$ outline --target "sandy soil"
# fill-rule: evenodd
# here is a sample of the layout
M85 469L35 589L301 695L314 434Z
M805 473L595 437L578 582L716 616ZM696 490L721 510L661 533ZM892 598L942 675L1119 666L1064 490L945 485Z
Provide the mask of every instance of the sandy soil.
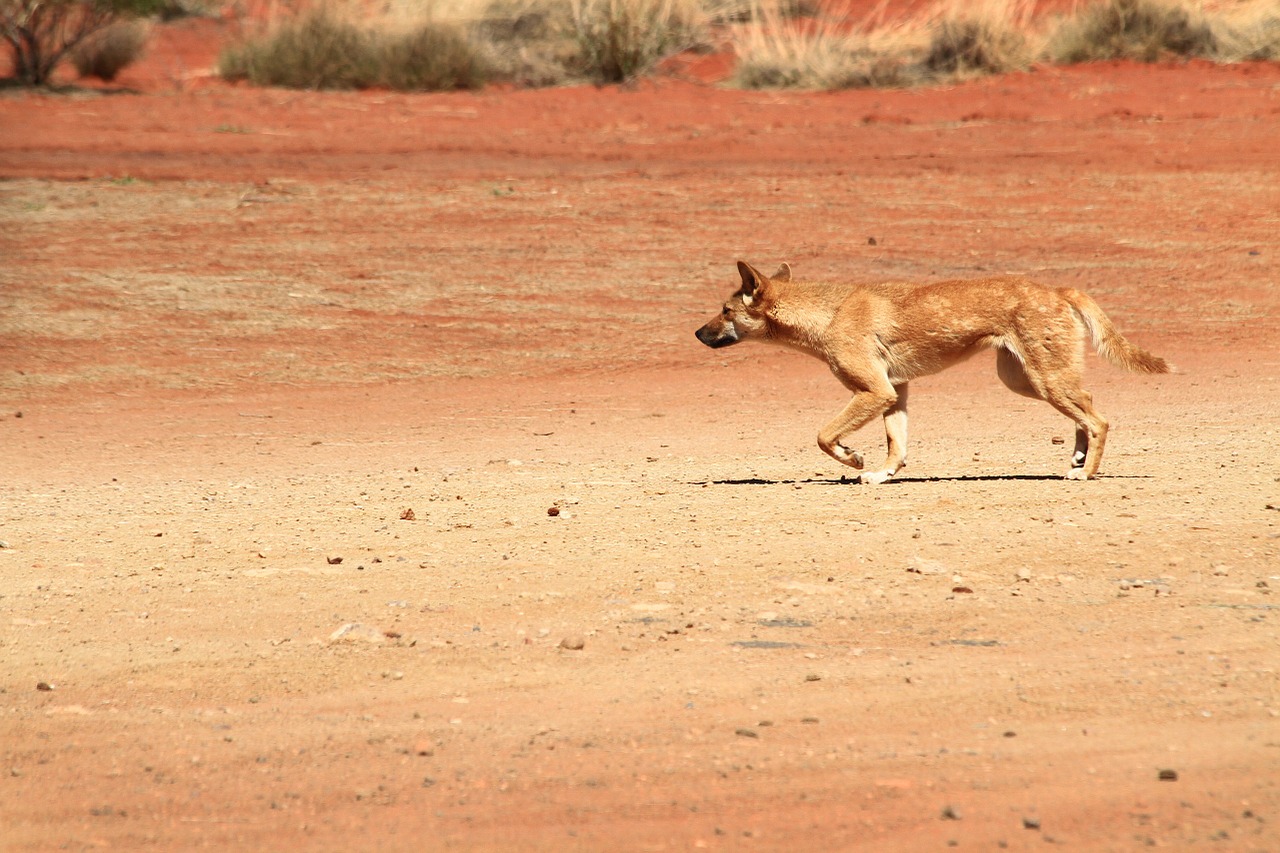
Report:
M6 849L755 850L1103 849L1280 850L1279 462L1280 266L1275 236L1280 199L1280 67L1108 66L1052 70L924 92L742 93L670 78L637 87L419 96L262 91L221 85L200 72L216 51L184 29L179 24L121 90L0 96L0 540L0 820ZM813 440L844 394L820 363L765 347L707 351L691 335L733 287L736 258L816 277L926 279L1013 270L1090 291L1131 338L1179 365L1170 377L1131 377L1091 357L1090 388L1114 427L1099 481L1063 482L1071 426L1052 410L1004 391L988 356L913 385L912 462L900 480L877 488L848 483ZM869 427L863 446L873 456L884 438Z

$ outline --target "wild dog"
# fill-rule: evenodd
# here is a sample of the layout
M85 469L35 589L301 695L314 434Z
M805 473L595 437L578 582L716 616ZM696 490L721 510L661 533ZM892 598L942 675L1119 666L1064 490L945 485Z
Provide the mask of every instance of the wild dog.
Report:
M1097 475L1107 436L1109 422L1093 408L1091 395L1082 388L1084 338L1087 332L1096 350L1115 365L1132 371L1156 374L1170 371L1166 361L1124 339L1093 299L1075 289L1052 289L1015 276L945 281L928 284L885 283L865 285L793 281L785 262L771 278L739 260L740 287L724 304L719 315L696 331L697 340L714 349L753 339L785 345L823 360L854 397L817 435L820 448L839 462L861 471L865 460L845 440L877 416L883 416L888 446L884 466L860 475L861 482L882 483L896 475L906 464L908 381L939 372L984 349L995 348L997 375L1015 393L1047 402L1075 423L1075 444L1066 478L1081 480Z

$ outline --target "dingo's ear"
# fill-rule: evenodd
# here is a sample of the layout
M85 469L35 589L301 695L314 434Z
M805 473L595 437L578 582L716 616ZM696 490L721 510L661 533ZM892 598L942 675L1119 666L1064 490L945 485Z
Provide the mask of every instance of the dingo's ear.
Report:
M783 262L775 273L771 278L771 280L778 281L790 281L791 277L791 269L788 263Z
M749 264L738 260L737 265L742 281L742 301L745 306L751 307L755 301L763 297L763 293L770 280Z

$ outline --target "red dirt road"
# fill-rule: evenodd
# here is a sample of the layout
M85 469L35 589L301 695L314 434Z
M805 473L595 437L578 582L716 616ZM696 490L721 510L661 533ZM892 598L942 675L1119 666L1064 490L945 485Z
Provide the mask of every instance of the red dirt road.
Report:
M170 63L161 49L119 93L0 96L0 695L0 820L6 849L757 850L1099 849L1280 850L1279 588L1280 212L1280 67L1110 66L1047 70L934 91L750 94L669 79L636 88L437 95L295 93L226 86ZM1128 376L1091 356L1089 386L1114 427L1100 480L1063 482L1071 426L1050 409L1004 391L988 356L913 385L911 463L900 480L877 488L847 483L813 438L845 396L821 363L763 347L708 351L691 335L733 287L736 258L810 277L931 279L1009 271L1090 291L1131 339L1177 364L1173 376ZM869 426L862 447L874 459L883 435Z

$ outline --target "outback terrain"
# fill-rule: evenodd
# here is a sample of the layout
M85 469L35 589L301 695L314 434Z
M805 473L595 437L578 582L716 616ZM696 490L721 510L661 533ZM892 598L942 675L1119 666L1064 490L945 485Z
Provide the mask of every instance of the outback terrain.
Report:
M419 95L258 90L214 80L206 21L172 25L113 88L0 93L0 828L4 849L751 850L1280 850L1280 153L1280 66L1118 63L1047 69L937 89L810 94L732 91L676 71L630 87ZM736 286L737 259L811 278L931 280L1010 271L1092 293L1129 338L1177 365L1170 376L1126 375L1091 354L1088 387L1113 426L1100 480L1065 482L1072 425L1050 408L1007 392L989 354L913 385L910 464L894 483L862 487L816 448L816 431L847 399L822 363L766 346L707 350L692 335ZM870 465L884 446L878 424L860 435Z

